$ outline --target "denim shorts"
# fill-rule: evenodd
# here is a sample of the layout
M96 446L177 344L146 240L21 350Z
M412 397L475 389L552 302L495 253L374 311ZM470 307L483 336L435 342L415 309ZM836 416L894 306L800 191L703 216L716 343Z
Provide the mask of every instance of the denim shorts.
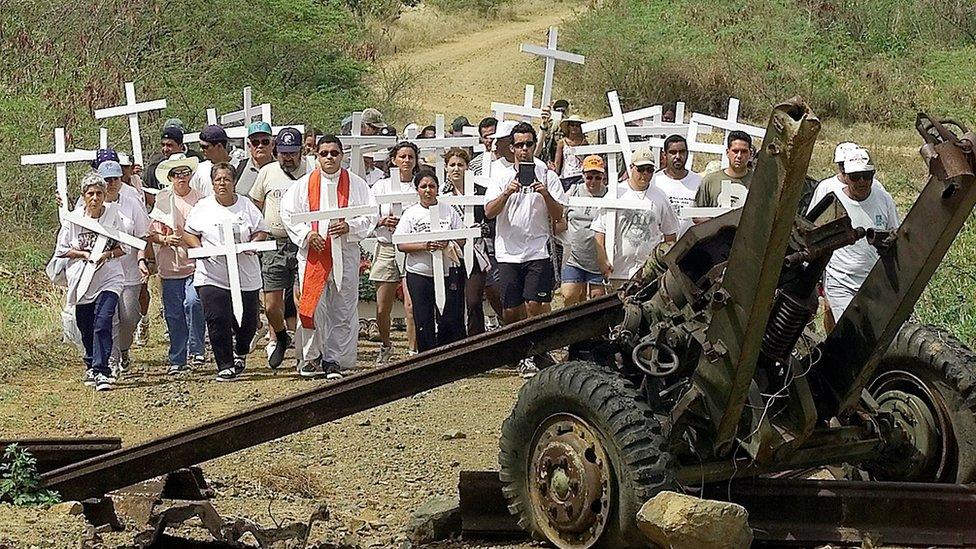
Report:
M561 273L561 279L563 283L578 283L601 284L603 283L603 276L599 273L592 273L580 268L567 264L563 266Z

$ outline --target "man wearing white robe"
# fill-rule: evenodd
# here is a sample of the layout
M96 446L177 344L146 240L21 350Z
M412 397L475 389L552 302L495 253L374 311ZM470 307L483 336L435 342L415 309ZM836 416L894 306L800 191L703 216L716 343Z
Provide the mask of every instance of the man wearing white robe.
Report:
M293 222L292 215L310 211L309 182L316 172L321 179L319 203L325 205L327 185L338 185L344 171L349 177L348 206L375 205L375 199L366 182L360 177L341 168L342 156L342 144L334 135L325 135L319 139L317 146L318 168L295 182L282 198L280 214L290 239L298 246L299 277L301 292L305 294L305 277L310 249L322 250L330 234L343 236L331 242L342 245L341 293L335 283L336 271L330 272L322 293L314 309L314 328L305 327L301 322L296 333L296 352L299 356L298 370L300 375L308 377L324 374L330 379L341 378L340 370L354 367L357 355L360 252L359 243L376 223L378 213L337 220L319 222L319 230L315 233L310 222Z

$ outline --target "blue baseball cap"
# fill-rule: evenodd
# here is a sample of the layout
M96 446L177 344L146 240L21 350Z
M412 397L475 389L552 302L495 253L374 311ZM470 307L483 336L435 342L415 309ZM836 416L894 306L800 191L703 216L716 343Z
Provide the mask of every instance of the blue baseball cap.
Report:
M92 169L97 169L103 162L111 160L115 161L119 161L119 157L116 151L110 148L104 149L97 149L95 159L90 162Z
M286 127L281 130L275 139L276 148L278 152L289 153L297 152L301 151L303 142L302 135L296 128Z
M247 136L249 137L255 134L262 133L272 135L272 130L271 126L268 122L262 121L256 121L258 122L253 122L248 125Z
M118 161L111 160L107 160L98 165L98 172L101 177L106 180L109 178L121 178L123 174L121 166Z
M225 143L228 141L228 137L224 129L218 125L208 125L199 133L199 140L209 143Z

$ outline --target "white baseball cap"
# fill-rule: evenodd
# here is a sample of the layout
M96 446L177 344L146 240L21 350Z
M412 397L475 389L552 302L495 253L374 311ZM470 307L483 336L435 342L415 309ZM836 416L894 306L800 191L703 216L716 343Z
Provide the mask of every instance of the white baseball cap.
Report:
M495 132L488 137L492 139L498 139L510 137L512 131L519 122L512 120L504 120L497 123Z
M861 147L853 142L842 142L836 146L834 156L834 163L840 163L845 161L848 153Z
M650 165L651 166L655 165L653 154L649 147L644 146L639 148L633 152L631 163L637 167Z
M858 148L849 152L844 161L844 172L849 174L852 173L875 171L875 167L872 162L868 151L863 148Z

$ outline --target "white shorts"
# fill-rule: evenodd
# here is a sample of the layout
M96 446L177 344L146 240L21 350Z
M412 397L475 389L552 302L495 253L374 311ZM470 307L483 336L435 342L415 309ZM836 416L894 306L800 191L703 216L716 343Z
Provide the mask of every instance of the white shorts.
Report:
M842 284L828 274L825 274L823 288L825 297L833 315L835 322L839 320L857 292Z

